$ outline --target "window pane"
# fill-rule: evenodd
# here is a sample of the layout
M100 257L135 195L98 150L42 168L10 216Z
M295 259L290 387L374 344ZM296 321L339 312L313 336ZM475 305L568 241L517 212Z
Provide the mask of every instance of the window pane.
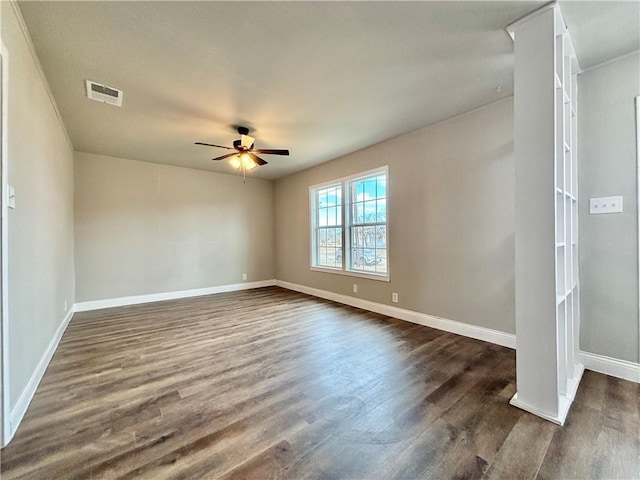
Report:
M331 188L326 190L326 204L329 208L336 205L335 188Z
M328 219L327 210L326 208L320 208L318 214L318 226L322 227L327 226Z
M325 245L334 247L335 243L335 229L333 228L328 228L326 231L326 240Z
M324 229L319 229L318 232L318 246L325 246L326 244L326 230Z
M326 206L328 207L332 207L336 204L336 200L335 189L333 188L327 188L325 191Z
M354 223L363 223L365 220L364 203L362 202L357 202L353 204L354 210Z
M364 192L365 200L374 199L376 198L376 187L377 183L375 178L370 178L365 181Z
M364 182L360 181L356 181L358 182L355 182L355 200L358 201L363 201L364 199Z
M375 248L376 240L376 226L372 226L358 227L357 226L352 229L353 234L352 237L352 246L356 248Z
M327 209L327 225L336 225L337 221L337 218L336 211L335 207L331 207Z
M336 206L340 206L342 203L342 199L341 186L335 186L332 192L332 197L333 205Z
M375 244L376 248L382 248L386 249L386 225L379 225L375 227Z
M319 208L326 207L327 205L327 199L326 190L323 189L318 191L318 202L317 204Z
M375 269L376 272L381 273L386 273L387 271L387 250L385 249L376 249L377 258L379 258L380 262L376 264Z
M372 223L376 221L376 200L372 200L364 203L364 221L368 223Z
M327 228L317 228L316 253L316 261L315 265L319 266L336 267L342 268L342 250L341 246L342 240L342 228L329 227Z
M386 198L386 176L384 175L379 175L377 178L376 196L378 199L382 198Z
M351 190L352 195L351 202L351 220L353 224L386 222L387 217L386 206L386 180L385 175L377 175L366 179L354 181L351 185Z
M386 199L378 199L376 205L376 221L379 222L386 222Z

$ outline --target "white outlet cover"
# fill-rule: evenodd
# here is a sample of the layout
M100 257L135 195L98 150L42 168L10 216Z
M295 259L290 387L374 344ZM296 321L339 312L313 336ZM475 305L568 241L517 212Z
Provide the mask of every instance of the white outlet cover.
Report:
M8 208L15 209L16 207L16 199L15 190L13 186L11 185L7 185L7 204Z
M358 292L358 286L357 284L353 284L353 292L356 293Z
M590 198L590 214L598 214L621 213L623 210L623 196L612 196L610 197L606 197Z

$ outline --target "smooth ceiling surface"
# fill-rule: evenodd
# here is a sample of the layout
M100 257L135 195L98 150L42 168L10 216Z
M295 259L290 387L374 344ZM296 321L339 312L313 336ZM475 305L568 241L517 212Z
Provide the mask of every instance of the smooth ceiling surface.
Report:
M572 37L578 58L583 69L597 65L609 60L640 49L640 1L636 0L626 1L604 1L564 1L560 2L564 18Z
M230 173L236 172L225 161L212 163L209 159L226 151L193 145L197 141L228 145L238 137L232 125L244 124L250 127L258 148L289 148L291 157L264 156L270 163L249 173L262 178L277 178L510 96L513 89L513 45L504 27L540 7L540 2L23 2L19 5L75 149L79 151ZM86 99L85 78L124 90L123 107L117 108ZM585 24L590 15L577 7L573 15ZM597 62L607 52L594 54Z

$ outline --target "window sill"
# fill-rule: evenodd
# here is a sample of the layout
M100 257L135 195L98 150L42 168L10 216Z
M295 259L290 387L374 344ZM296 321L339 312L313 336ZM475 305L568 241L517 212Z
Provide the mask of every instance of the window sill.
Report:
M355 271L344 270L336 268L312 266L309 270L325 273L335 274L353 277L370 279L375 281L390 282L390 278L388 274L381 274L367 273Z

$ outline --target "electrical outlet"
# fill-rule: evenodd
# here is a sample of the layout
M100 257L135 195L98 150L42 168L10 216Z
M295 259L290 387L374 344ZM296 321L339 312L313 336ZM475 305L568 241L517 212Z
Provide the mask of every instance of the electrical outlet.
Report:
M68 303L66 299L64 302L64 311L66 312L68 309Z
M244 273L242 275L242 280L245 281L247 280L247 275L248 274Z
M623 211L623 196L612 196L610 197L590 198L590 214L598 214L619 213Z
M356 293L358 292L358 286L357 284L353 284L353 292Z
M392 294L392 302L394 303L398 303L399 299L398 301L398 293L394 292Z
M7 185L7 204L8 208L15 209L16 207L16 199L15 188L11 185Z

